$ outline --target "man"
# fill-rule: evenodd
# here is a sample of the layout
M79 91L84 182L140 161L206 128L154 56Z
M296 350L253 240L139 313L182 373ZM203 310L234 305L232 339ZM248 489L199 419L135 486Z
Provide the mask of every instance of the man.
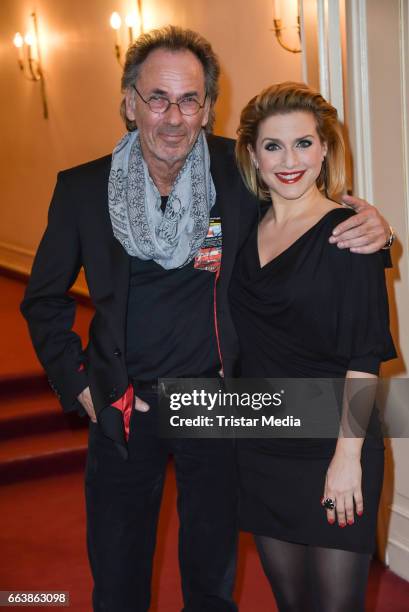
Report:
M91 420L86 480L88 551L95 584L93 598L94 611L120 612L149 610L153 552L166 464L170 452L175 457L180 525L179 555L185 611L236 610L232 597L235 569L237 488L232 440L163 440L155 432L157 413L156 388L158 377L213 377L222 369L227 377L233 375L238 346L227 303L227 290L235 256L257 215L256 203L241 182L234 161L234 142L205 134L203 128L211 129L218 90L219 65L210 45L196 33L171 26L142 35L128 51L122 82L124 96L122 113L129 131L111 155L59 174L49 214L48 226L38 251L21 311L28 320L34 346L65 411L85 410ZM360 201L360 213L343 224L345 232L336 239L368 251L378 250L388 238L388 226L374 208ZM86 350L71 329L76 305L67 293L83 264L95 312ZM223 237L223 255L221 259L220 224Z

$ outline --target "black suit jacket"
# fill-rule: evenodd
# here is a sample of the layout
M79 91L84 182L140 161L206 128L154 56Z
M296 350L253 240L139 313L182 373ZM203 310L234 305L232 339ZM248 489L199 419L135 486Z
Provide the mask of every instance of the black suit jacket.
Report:
M65 411L77 410L84 412L76 396L89 385L98 420L105 411L104 429L108 432L119 427L115 413L104 410L123 395L129 384L125 360L126 315L129 279L129 257L121 245L114 237L109 214L107 194L111 155L59 173L49 212L48 225L39 247L21 309L28 323L35 350ZM230 315L227 292L236 254L257 217L257 203L244 186L237 169L234 157L234 141L216 136L208 136L211 166L222 223L223 248L221 269L216 288L218 334L225 376L233 375L238 352L238 342ZM83 265L91 299L96 311L90 327L88 346L84 350L80 339L72 330L75 313L75 300L67 294L76 279Z

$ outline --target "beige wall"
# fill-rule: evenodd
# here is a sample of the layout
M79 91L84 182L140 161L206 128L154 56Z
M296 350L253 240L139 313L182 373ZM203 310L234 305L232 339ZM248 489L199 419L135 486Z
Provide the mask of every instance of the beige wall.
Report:
M369 82L373 188L374 198L397 231L399 242L393 251L394 269L388 277L391 300L392 329L399 353L399 359L385 366L384 375L408 377L409 351L409 251L408 246L409 226L409 166L408 162L409 144L408 124L409 120L409 76L408 65L409 33L408 24L409 0L366 0L368 39ZM387 475L384 499L384 513L388 523L387 540L388 559L392 569L409 581L409 480L408 476L409 454L409 439L392 439L388 447ZM402 403L407 414L409 397L400 398L396 396L393 401Z
M36 7L43 44L43 59L50 114L49 120L43 120L39 86L24 79L18 71L16 51L11 42L15 31L26 31L33 4L30 0L0 0L0 130L2 145L0 149L0 181L2 188L0 230L0 263L26 271L45 225L48 206L57 171L109 153L124 130L118 115L120 70L113 53L114 35L109 25L109 16L114 9L124 14L136 6L136 0L36 0ZM216 133L234 136L241 108L253 94L273 81L301 79L301 57L280 49L271 30L271 0L258 0L250 3L246 0L144 0L144 16L146 27L153 27L173 23L197 29L209 39L219 55L222 64L221 97L217 109Z
M353 163L353 181L355 194L374 203L394 227L399 238L392 251L394 267L387 272L391 317L391 328L400 358L385 364L382 371L384 377L408 378L409 356L409 208L409 0L303 0L304 11L308 18L306 22L307 57L307 74L311 83L316 84L322 67L327 65L331 78L340 81L344 79L343 88L346 123ZM389 563L392 570L409 580L409 480L408 476L409 454L409 441L406 436L399 439L386 440L386 459L385 482L378 524L378 537L379 549ZM344 45L342 66L327 60L330 54L327 45L333 45L333 38L324 41L322 46L316 44L317 32L316 14L318 7L340 9L339 31ZM408 393L402 391L398 381L393 383L388 399L388 406L396 409L399 405L402 414L408 414Z
M352 60L348 65L351 141L356 173L356 184L362 195L369 196L396 229L398 240L392 251L394 268L387 273L392 333L400 358L383 365L383 377L408 377L409 347L409 255L408 243L409 186L409 128L409 72L408 68L409 32L408 24L409 0L347 0L348 28L348 52ZM403 438L386 440L386 459L385 482L378 524L379 543L392 570L409 580L409 480L407 473L409 458L409 439ZM388 398L390 406L398 406L407 414L408 397L394 384ZM358 67L356 82L350 81L354 62ZM352 34L355 27L357 34Z

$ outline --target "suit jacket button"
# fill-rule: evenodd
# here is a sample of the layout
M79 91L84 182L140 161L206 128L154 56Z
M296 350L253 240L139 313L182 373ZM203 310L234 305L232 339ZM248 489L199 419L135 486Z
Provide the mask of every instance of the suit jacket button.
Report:
M121 353L120 349L115 349L114 354L115 357L121 357L122 353Z

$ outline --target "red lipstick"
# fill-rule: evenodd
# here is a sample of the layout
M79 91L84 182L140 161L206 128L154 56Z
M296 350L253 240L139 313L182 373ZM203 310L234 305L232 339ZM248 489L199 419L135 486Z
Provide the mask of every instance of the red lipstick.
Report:
M282 172L274 174L276 175L276 176L280 181L281 182L285 184L293 184L297 182L302 178L305 173L305 171L297 171L295 172Z

